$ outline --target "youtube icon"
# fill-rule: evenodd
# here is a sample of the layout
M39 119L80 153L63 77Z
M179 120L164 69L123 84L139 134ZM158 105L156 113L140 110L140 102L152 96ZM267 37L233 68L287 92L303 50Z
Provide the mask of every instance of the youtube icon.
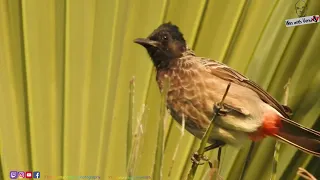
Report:
M32 172L26 172L25 175L26 178L32 178Z

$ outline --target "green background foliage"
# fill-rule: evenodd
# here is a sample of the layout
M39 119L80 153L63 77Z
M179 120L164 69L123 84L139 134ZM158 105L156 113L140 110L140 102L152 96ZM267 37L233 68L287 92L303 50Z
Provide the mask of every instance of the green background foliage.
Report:
M208 57L225 63L246 75L267 90L280 101L283 101L284 86L291 77L290 91L288 105L294 110L293 119L305 126L320 130L320 25L315 24L286 28L284 20L297 17L294 7L296 1L288 0L268 0L263 1L243 0L92 0L0 0L0 129L1 165L0 179L9 179L9 170L38 170L43 175L97 175L104 179L126 176L126 151L129 98L129 80L135 75L135 86L133 120L138 117L143 106L146 106L142 119L143 133L134 173L137 176L151 176L155 157L158 127L160 119L160 93L156 84L152 64L144 49L132 42L134 38L148 36L160 23L170 21L178 25L184 34L189 46L193 48L198 55ZM170 118L165 125L165 144L162 179L180 179L185 177L191 167L190 156L198 147L199 141L187 133L183 136L170 178L168 176L173 154L180 135L180 129ZM286 179L294 179L298 167L305 167L314 175L320 177L319 159L303 153L290 146L281 145L277 178ZM268 137L256 146L245 179L270 179L275 140ZM248 141L241 150L229 146L223 149L221 175L225 179L238 179L250 142ZM320 14L320 0L309 0L307 15ZM197 170L196 179L207 176L208 166L202 166ZM208 153L215 158L217 152ZM133 127L137 126L134 120Z

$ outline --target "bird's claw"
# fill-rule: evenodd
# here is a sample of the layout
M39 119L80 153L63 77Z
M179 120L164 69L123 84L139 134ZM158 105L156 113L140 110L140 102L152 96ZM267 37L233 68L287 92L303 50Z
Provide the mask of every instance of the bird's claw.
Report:
M219 103L215 103L214 106L214 112L218 112L218 114L216 115L221 116L226 116L229 111L230 110L225 109L223 105L224 104Z
M207 156L201 155L197 153L199 152L194 152L192 158L191 156L191 161L196 164L198 165L202 165L205 163L200 161L204 161L208 163L211 169L213 167L212 163Z

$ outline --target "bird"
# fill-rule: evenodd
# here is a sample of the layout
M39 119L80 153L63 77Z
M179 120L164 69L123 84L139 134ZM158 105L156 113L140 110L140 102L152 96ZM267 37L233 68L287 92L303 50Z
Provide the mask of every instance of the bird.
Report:
M196 137L201 139L205 133L211 121L214 114L214 105L221 101L228 85L230 83L229 90L222 105L222 110L214 121L214 126L208 140L210 146L206 147L205 151L226 145L230 145L236 147L242 147L246 140L259 141L267 137L271 137L293 146L304 152L320 157L320 132L303 126L295 121L291 120L289 114L291 111L289 107L282 105L273 97L256 83L237 71L223 63L204 57L197 56L193 50L189 48L185 39L178 26L170 22L162 24L157 28L146 38L140 38L134 39L134 42L144 47L147 51L151 59L156 72L156 81L161 92L168 77L169 79L169 86L167 92L166 106L174 120L176 120L181 126L183 117L185 120L185 129Z

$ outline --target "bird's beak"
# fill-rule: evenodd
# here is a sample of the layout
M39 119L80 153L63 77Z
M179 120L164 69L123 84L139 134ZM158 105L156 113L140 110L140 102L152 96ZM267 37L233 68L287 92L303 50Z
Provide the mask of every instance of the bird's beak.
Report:
M159 42L155 41L145 38L138 38L134 40L134 42L141 45L145 47L150 46L157 47L159 46Z

